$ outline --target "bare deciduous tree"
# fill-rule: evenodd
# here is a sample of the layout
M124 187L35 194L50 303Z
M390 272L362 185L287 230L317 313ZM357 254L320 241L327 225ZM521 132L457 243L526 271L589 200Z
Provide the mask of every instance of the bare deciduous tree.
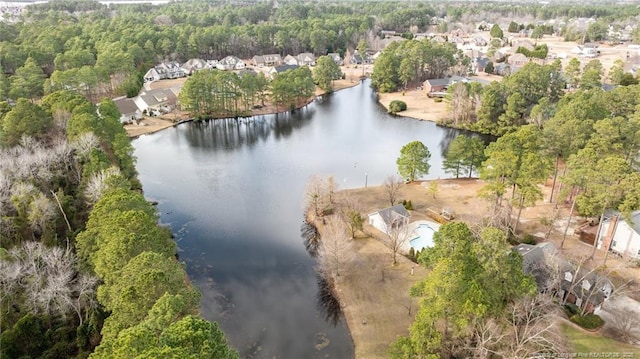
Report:
M328 197L328 203L332 205L333 203L334 205L334 199L335 193L338 189L338 184L333 176L328 176L325 181L325 184L326 194Z
M404 184L403 180L399 176L395 175L389 175L385 180L383 184L391 206L393 206L397 200L401 189Z
M21 246L12 248L6 256L0 260L0 300L4 301L8 296L17 296L23 300L28 309L36 313L44 313L65 316L73 310L78 316L80 323L86 318L89 309L95 307L95 287L98 279L87 275L79 274L75 271L76 259L71 250L57 247L48 247L36 242L24 242Z
M548 353L560 353L565 349L561 340L562 336L557 325L556 320L559 308L548 295L540 294L534 297L526 297L519 300L510 307L505 318L506 328L506 335L500 342L501 349L496 350L498 355L504 358L530 358L541 352Z
M84 191L84 193L87 203L91 205L95 204L102 195L108 188L108 179L117 176L121 175L119 167L112 166L105 170L102 170L98 172L93 174L90 178Z
M410 234L408 230L408 226L405 222L405 219L400 217L393 220L391 224L387 230L387 235L389 242L390 249L392 250L392 263L393 265L397 264L397 254L402 248L410 239Z
M341 275L341 271L345 270L345 264L350 260L353 255L353 241L349 237L342 223L336 220L328 220L324 233L322 237L322 244L320 252L320 268L319 272L337 277Z
M604 312L600 314L606 321L604 329L604 334L617 340L637 345L640 341L640 312L635 311L631 311L627 308L622 308L618 306L608 306Z
M309 180L307 184L305 193L306 201L306 205L307 209L313 209L313 213L317 216L321 216L320 208L322 207L324 198L324 191L323 180L318 176L312 176Z

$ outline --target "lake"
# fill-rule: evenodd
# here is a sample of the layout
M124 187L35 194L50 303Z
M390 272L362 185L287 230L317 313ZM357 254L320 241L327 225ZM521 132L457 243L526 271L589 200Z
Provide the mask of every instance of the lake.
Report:
M335 325L325 317L317 299L319 289L314 267L316 262L305 250L300 234L303 215L305 186L312 175L333 175L342 189L382 184L386 177L398 173L395 162L402 145L420 139L431 151L429 178L450 177L441 170L442 152L459 131L439 127L432 123L389 115L377 102L375 94L366 83L321 98L295 113L188 123L133 140L138 170L147 198L158 202L162 222L171 226L191 280L202 292L201 310L205 318L218 322L232 345L246 358L348 358L353 356L353 346L344 320Z

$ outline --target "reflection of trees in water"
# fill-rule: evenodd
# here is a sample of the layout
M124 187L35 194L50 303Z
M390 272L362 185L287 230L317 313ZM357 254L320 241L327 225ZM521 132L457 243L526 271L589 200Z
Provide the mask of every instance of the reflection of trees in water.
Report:
M307 251L312 257L316 257L318 253L319 249L320 241L320 234L317 228L314 224L304 220L301 226L301 235L303 239L303 242Z
M187 124L186 129L186 137L190 144L195 147L225 150L234 150L243 146L253 147L257 142L266 140L272 135L277 139L289 137L294 131L310 123L315 111L313 107L308 106L293 112L262 116L257 116L246 118L232 118L198 121Z
M335 285L332 278L329 278L322 273L317 273L318 294L316 294L317 304L317 308L324 317L326 321L335 327L340 321L343 314L341 308L340 303L335 293Z
M445 127L437 126L440 127L443 133L441 140L439 144L440 150L443 156L445 156L447 152L451 142L458 136L463 135L470 137L478 137L482 139L485 144L485 146L497 139L489 135L485 135L477 133L470 131L457 129L449 127Z
M316 274L316 279L318 286L318 291L316 295L316 305L318 310L329 324L330 323L335 327L340 321L342 316L342 312L339 300L335 294L335 287L333 279L329 274L318 268ZM313 257L317 257L321 243L321 239L320 234L316 226L311 222L304 220L301 226L301 234L306 250Z

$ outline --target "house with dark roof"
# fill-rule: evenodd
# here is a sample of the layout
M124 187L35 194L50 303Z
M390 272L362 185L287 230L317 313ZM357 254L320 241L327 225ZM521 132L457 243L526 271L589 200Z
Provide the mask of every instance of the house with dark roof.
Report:
M553 244L549 242L544 242L536 245L522 244L516 246L512 249L523 256L523 272L534 277L539 292L553 294L560 302L574 304L588 313L592 313L601 307L604 302L612 295L614 288L613 283L606 277L593 270L584 267L583 263L573 264L561 257Z
M392 229L402 227L407 225L410 218L410 214L402 204L393 206L368 214L368 223L382 232L388 234Z
M269 72L270 77L273 78L278 74L282 73L286 71L293 70L299 68L299 66L297 65L290 65L284 64L286 65L281 65L273 67Z

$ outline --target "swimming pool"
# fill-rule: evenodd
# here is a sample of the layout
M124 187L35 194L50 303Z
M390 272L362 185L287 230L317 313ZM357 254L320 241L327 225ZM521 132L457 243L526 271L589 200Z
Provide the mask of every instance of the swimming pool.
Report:
M410 245L414 250L419 251L424 248L428 248L433 246L433 237L434 233L438 230L440 226L434 222L426 221L419 221L413 232L414 234L414 238L410 240Z

